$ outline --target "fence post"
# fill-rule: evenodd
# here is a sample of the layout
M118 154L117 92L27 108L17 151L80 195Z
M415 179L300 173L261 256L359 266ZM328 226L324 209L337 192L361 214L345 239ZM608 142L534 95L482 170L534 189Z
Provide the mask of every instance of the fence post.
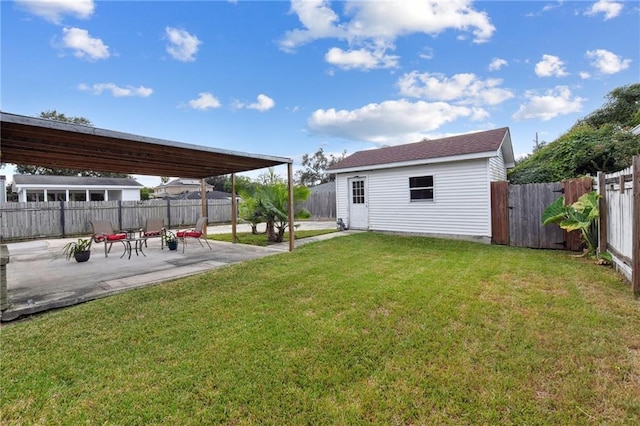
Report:
M121 230L123 229L122 223L123 225L122 214L122 201L120 200L118 200L118 229Z
M168 223L167 225L170 230L171 227L171 211L170 200L171 199L167 198L167 213Z
M636 297L640 297L640 156L636 155L633 158L632 173L633 195L632 218L632 251L631 255L632 265L632 285L634 294ZM622 176L621 185L624 185L624 178Z
M60 214L61 230L61 234L62 238L66 238L65 225L65 214L64 201L60 201Z
M599 222L598 226L599 232L599 236L598 253L605 253L607 250L608 239L607 230L608 223L607 210L606 187L606 175L602 172L598 172L597 176L598 182L598 192L600 196L599 201Z

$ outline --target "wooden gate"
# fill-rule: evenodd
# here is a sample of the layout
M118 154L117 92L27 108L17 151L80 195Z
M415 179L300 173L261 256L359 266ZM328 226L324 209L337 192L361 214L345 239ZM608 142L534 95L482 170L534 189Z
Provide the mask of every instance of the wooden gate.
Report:
M545 209L559 197L564 194L565 202L569 204L575 201L583 194L592 190L592 180L588 178L581 178L568 180L561 183L550 183L515 185L510 185L506 182L492 182L491 186L492 208L492 243L497 244L532 248L555 249L564 249L576 251L581 250L581 241L579 232L567 233L556 225L542 226L541 217Z

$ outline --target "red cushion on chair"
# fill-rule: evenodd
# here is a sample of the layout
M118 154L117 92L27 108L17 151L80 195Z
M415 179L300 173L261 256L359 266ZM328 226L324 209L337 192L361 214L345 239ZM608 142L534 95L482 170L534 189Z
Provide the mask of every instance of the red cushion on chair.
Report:
M107 241L115 241L125 239L127 238L127 234L125 233L121 233L119 234L111 234L106 236Z
M163 233L160 231L154 231L150 232L144 232L143 236L147 237L159 236Z
M177 233L177 237L182 238L186 236L186 237L190 237L199 238L202 234L201 232L197 231L180 231L178 232Z

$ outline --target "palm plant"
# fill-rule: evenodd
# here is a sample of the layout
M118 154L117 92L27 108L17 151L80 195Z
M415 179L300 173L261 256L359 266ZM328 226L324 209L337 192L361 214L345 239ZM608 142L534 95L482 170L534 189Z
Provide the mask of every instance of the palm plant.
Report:
M90 251L93 240L91 239L86 239L78 238L77 242L73 241L66 244L62 249L64 256L69 260L74 256L78 262L85 260L79 260L79 256L85 256L87 261L90 255L81 255L84 253Z
M263 213L259 205L259 200L253 196L249 191L240 191L239 194L242 200L238 207L238 214L241 219L249 223L253 234L258 234L257 225L263 221Z
M243 205L240 209L240 216L251 223L256 223L265 222L267 238L269 242L282 242L284 238L284 234L289 224L288 189L288 185L281 183L262 185L256 188L254 194L243 201ZM294 210L294 218L298 219L307 218L311 216L310 212L304 208L296 207L307 199L310 193L309 189L303 186L298 186L293 188Z

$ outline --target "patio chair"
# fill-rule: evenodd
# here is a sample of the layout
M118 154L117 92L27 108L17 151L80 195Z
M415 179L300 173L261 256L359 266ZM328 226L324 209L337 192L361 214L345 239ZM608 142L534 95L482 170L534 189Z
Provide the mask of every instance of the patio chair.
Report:
M140 231L140 237L145 239L144 243L147 248L147 238L160 238L161 242L161 249L165 248L164 247L164 238L166 230L164 224L164 218L150 218L146 219L144 228Z
M186 244L187 246L187 239L192 238L197 240L201 245L203 247L202 241L206 242L206 243L210 250L212 249L206 237L207 217L198 217L195 227L189 230L179 231L176 234L177 238L182 242L183 248L183 254Z
M127 239L127 234L124 232L119 232L115 231L110 221L104 220L89 221L93 230L92 239L94 243L104 243L105 251L105 257L107 257L111 249L113 242L119 241Z

